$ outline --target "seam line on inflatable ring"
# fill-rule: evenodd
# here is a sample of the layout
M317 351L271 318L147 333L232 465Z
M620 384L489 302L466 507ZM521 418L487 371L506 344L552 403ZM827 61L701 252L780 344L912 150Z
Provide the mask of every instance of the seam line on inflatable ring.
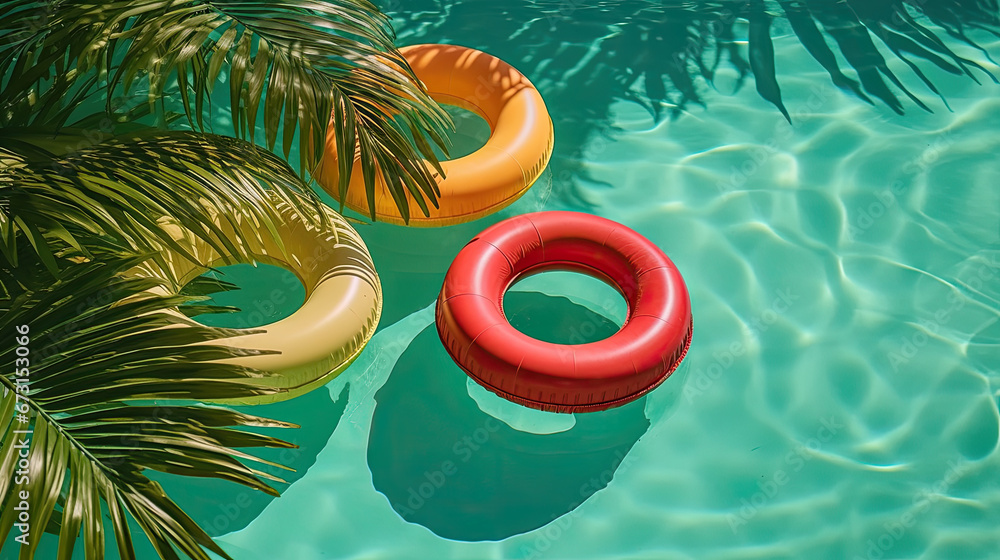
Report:
M543 237L530 217L526 217L527 221L531 224L536 233L540 244L540 249L542 250L542 254L541 261L544 262L546 261L545 248L545 241Z
M455 298L463 296L474 296L479 297L486 300L491 303L495 303L495 301L485 296L485 295L473 292L463 292L461 293L451 294L441 302L447 302Z
M472 348L476 343L479 337L480 337L488 331L493 328L499 326L503 324L498 322L491 325L484 329L471 340L465 351L466 355L470 352Z
M668 325L674 325L670 321L662 317L656 315L646 314L637 314L633 317L649 317L660 321Z
M511 387L512 391L516 386L517 378L519 374L520 370L523 365L523 362L525 358L523 355L516 370L513 378L513 382ZM503 380L501 376L501 385Z
M510 158L518 167L522 175L522 190L525 186L529 186L534 183L528 179L529 176L521 162L514 156L505 148L499 148L499 150Z
M661 265L646 269L640 272L636 277L641 277L648 273L653 271L662 269L671 270L675 270L677 268L664 265Z
M501 249L491 242L487 240L483 239L478 239L484 242L495 248L505 259L509 267L513 271L514 269L513 264L507 256Z
M531 176L533 176L537 179L540 175L542 170L547 164L554 148L554 126L549 118L550 130L553 132L549 136L545 149L531 170ZM535 181L531 181L532 185Z
M601 243L602 247L606 247L608 239L617 231L618 231L618 226L614 226L609 232L605 238Z

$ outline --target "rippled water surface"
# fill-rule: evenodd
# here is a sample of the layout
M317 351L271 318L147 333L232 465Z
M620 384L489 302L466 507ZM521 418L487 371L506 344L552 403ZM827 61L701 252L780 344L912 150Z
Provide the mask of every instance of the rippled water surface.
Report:
M357 362L318 395L253 411L301 422L299 451L284 460L300 470L279 499L243 505L239 495L201 502L182 486L179 499L239 559L420 559L551 558L555 559L1000 558L1000 469L997 402L1000 349L1000 89L984 72L973 72L982 84L924 63L919 66L948 102L927 89L905 64L885 51L889 66L933 114L899 93L903 116L880 98L870 104L836 87L779 16L772 24L778 79L791 124L724 60L712 85L699 77L692 85L702 103L682 100L656 63L657 48L636 46L627 15L562 2L565 11L529 12L482 2L443 4L422 1L391 6L401 44L446 41L487 50L520 68L539 87L555 123L556 149L548 171L523 199L496 216L452 228L415 230L380 224L357 226L371 249L386 292L381 328ZM689 284L696 324L693 346L681 369L648 397L617 410L572 417L528 411L480 391L449 359L433 330L433 303L451 259L476 232L503 218L526 212L569 209L590 212L625 224L653 240L673 259ZM585 325L599 338L617 330L618 296L574 287L571 276L521 287L504 302L523 328L566 334ZM1000 67L924 20L959 54L1000 75ZM971 29L970 35L991 54L1000 53L997 37ZM737 21L733 48L746 48L747 27Z

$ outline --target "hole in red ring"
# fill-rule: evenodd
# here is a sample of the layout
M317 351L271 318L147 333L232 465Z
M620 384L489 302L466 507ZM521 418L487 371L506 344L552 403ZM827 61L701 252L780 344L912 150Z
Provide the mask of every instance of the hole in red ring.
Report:
M537 267L516 277L503 296L502 304L504 314L511 326L522 333L535 339L555 344L585 344L608 338L619 331L627 318L629 306L619 290L597 271L586 267L565 267L551 262L542 267Z

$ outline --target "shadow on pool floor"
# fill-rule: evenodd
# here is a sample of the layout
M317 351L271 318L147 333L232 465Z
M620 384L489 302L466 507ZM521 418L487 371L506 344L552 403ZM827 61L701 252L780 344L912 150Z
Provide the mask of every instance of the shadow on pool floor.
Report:
M607 486L626 454L651 425L644 413L645 398L605 412L576 415L576 426L564 432L544 435L518 431L481 411L466 389L467 377L445 353L432 323L419 334L401 356L385 385L376 393L376 406L368 446L368 462L376 489L387 497L394 510L408 521L422 525L441 537L466 541L497 540L538 528L575 509L587 498ZM589 321L597 326L598 338L613 335L618 325L564 298L534 293L509 292L506 305L512 323L531 335L531 329L565 333ZM516 311L544 304L547 313L532 324Z

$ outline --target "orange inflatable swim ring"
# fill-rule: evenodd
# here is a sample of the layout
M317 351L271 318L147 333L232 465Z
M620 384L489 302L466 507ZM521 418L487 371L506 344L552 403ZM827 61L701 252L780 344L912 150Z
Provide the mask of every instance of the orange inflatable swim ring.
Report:
M424 44L399 49L433 99L439 103L457 106L476 113L488 123L491 133L486 145L468 156L441 162L445 178L436 173L440 195L437 208L429 205L429 216L424 216L408 193L407 197L413 209L408 225L427 227L445 226L470 221L500 210L518 199L538 179L549 160L553 145L553 126L541 95L526 77L504 61L478 50L454 45ZM336 135L328 134L324 163L317 176L318 182L330 195L339 200ZM380 173L376 176L375 215L377 220L398 224L405 223ZM355 161L344 205L364 215L371 215L359 161Z

